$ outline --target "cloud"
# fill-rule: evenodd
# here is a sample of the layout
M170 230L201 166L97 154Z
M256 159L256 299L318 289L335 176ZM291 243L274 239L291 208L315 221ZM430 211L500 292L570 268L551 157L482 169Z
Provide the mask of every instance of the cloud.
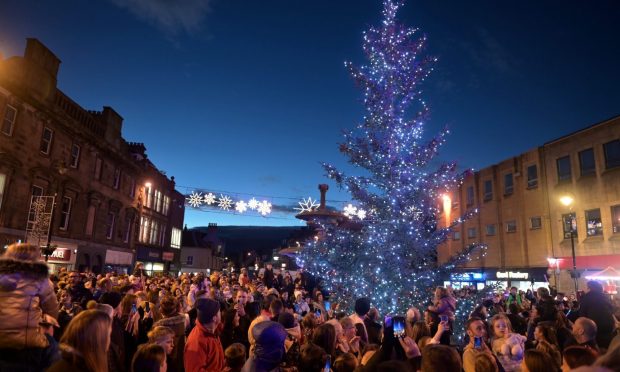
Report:
M275 175L265 175L260 177L259 176L258 180L261 186L267 186L281 183L282 181L280 177Z
M118 7L126 9L140 19L152 24L161 29L165 32L174 35L180 32L193 33L199 31L210 9L211 0L109 0Z
M487 29L481 27L477 29L478 45L472 45L471 43L467 42L462 43L462 47L467 51L470 57L477 65L485 67L490 67L502 73L508 73L515 72L517 68L516 64L510 54L509 50L502 45Z

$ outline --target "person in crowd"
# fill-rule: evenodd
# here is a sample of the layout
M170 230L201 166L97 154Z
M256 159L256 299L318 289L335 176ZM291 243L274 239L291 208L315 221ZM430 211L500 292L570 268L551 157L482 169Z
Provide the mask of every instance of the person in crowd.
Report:
M238 311L233 308L223 311L222 322L223 326L222 331L220 335L220 339L223 347L225 349L229 346L234 343L238 343L242 341L241 332L239 325L239 316Z
M272 295L269 295L262 299L261 306L261 312L259 316L258 316L252 321L248 330L248 340L250 344L250 348L249 353L250 357L253 354L254 342L255 341L252 335L252 330L255 325L261 322L267 321L271 320L272 316L270 310L272 302L276 300L276 297Z
M86 289L82 280L82 275L76 270L69 272L68 278L69 280L67 288L71 295L72 300L78 304L82 309L86 308L87 303L93 298L93 293Z
M163 348L165 352L168 357L173 353L175 344L175 332L171 328L163 326L154 326L148 334L148 343L157 344ZM169 364L169 362L166 363Z
M422 351L421 372L428 372L443 371L446 372L461 372L462 368L460 357L455 349L445 345L440 344L436 345L427 345Z
M583 295L580 301L580 305L579 316L588 318L594 321L597 327L597 343L600 348L607 348L611 340L614 336L615 326L615 319L613 315L613 307L607 295L603 292L603 288L600 282L593 280L587 282L587 293Z
M150 344L142 344L137 350L133 358L131 370L133 372L167 372L167 365L166 354L164 348L157 344Z
M568 372L579 367L584 366L591 366L595 362L597 357L596 353L589 348L582 346L571 346L564 349L563 354L563 360L561 368L562 372Z
M140 262L136 262L136 264L132 273L133 276L139 278L141 283L145 283L147 278L149 277L144 267L144 263Z
M110 292L112 289L112 281L108 278L103 278L98 281L97 285L97 289L95 291L93 295L93 299L98 302L100 298L104 293Z
M512 332L510 321L505 314L497 314L490 320L490 326L492 334L491 341L492 351L497 357L506 372L519 371L523 356L524 346L526 338L518 334Z
M221 322L220 303L211 299L200 299L196 301L197 317L195 326L188 337L186 342L184 356L184 364L186 372L207 371L221 371L224 367L224 352L217 331Z
M499 370L497 362L494 358L492 354L486 353L479 353L475 355L474 365L476 372L498 372Z
M372 307L369 311L367 315L364 320L364 324L368 333L368 343L374 343L378 344L381 343L382 328L379 311L376 308Z
M335 327L329 323L323 323L316 328L313 333L312 338L312 343L323 348L332 359L333 361L336 356L336 348L338 344L337 336Z
M620 344L615 344L609 348L605 354L601 356L595 361L594 366L601 368L606 368L612 371L620 371Z
M428 310L438 315L441 321L444 316L450 326L455 319L454 313L456 310L456 301L446 288L442 287L437 287L435 291L434 304L428 307ZM451 328L449 325L448 328L443 334L441 340L441 344L448 345L450 344Z
M85 310L78 314L69 324L60 341L60 347L62 354L62 358L51 366L47 372L62 372L73 371L96 372L108 372L108 359L107 354L110 343L110 337L112 321L106 313L96 310Z
M349 353L344 353L337 357L333 364L333 368L335 372L354 372L358 365L358 359L353 354Z
M558 371L553 369L554 363L549 355L540 350L534 349L529 350L525 351L523 359L521 363L521 372L556 372Z
M487 343L488 341L487 328L485 323L479 318L471 318L465 323L466 332L469 337L469 343L465 346L463 354L463 368L465 372L474 372L478 371L476 364L477 364L476 359L479 354L487 354L492 359L496 366L496 369L498 363L494 355L491 351Z
M39 322L46 315L55 320L58 316L58 302L53 290L53 285L48 276L48 267L45 262L40 261L40 248L34 245L19 243L8 246L0 259L0 370L19 371L26 365L36 371L46 368L52 362L45 359L46 353L50 345L48 338L39 332Z
M540 350L550 355L555 363L558 370L560 368L562 363L561 358L560 348L557 341L556 334L555 330L551 327L543 324L539 324L536 328L534 333L536 344L536 349Z
M248 372L271 371L279 367L284 359L286 353L285 348L285 342L287 335L285 328L279 323L271 321L265 321L257 324L252 328L252 334L255 341L254 352L248 359L242 369L243 372Z
M285 329L288 334L284 343L286 354L283 361L283 367L295 367L299 364L301 343L302 341L302 333L299 325L295 320L294 315L289 312L285 312L279 315L278 321Z
M357 335L360 336L360 342L362 347L368 344L369 339L368 332L364 323L364 319L370 310L370 300L367 298L358 298L355 302L354 313L350 317L353 321L357 330Z
M593 350L597 355L601 352L596 341L597 331L597 327L595 322L588 318L584 317L579 317L576 321L573 326L572 332L573 336L573 340L570 340L566 346L570 346L575 345L584 346Z
M517 304L513 302L508 307L509 311L506 315L509 319L513 328L514 332L520 334L525 335L527 331L527 322L520 314L520 309Z
M225 358L225 367L224 372L241 372L242 369L246 361L246 348L243 344L239 343L234 343L227 347L224 352Z
M487 307L481 304L475 307L473 312L470 314L470 318L478 318L485 322L488 317Z
M297 291L295 297L296 295L296 300L294 304L294 308L295 312L301 316L305 316L306 314L310 312L310 308L308 304L304 299L303 297L303 293L301 291Z
M269 289L273 287L274 281L274 276L273 267L271 264L267 264L264 270L263 279L263 283L267 289Z
M185 345L185 334L187 318L184 314L179 313L179 305L176 299L171 296L166 296L161 300L160 307L161 319L153 323L153 327L158 327L160 326L167 327L174 332L174 340L173 338L174 347L171 353L166 353L169 357L169 362L167 365L169 371L174 372L183 370L183 352Z
M121 320L121 295L117 292L112 291L102 294L100 300L101 304L109 305L113 309L112 324L112 329L110 339L110 345L108 355L108 366L109 372L115 372L126 371L126 366L125 368L127 357L125 351L125 337L124 326Z
M521 308L523 304L522 305L522 300L521 296L519 296L518 292L518 288L514 286L510 288L510 292L507 299L505 303L507 308L509 308L511 304L516 304L518 308Z
M83 311L81 307L73 302L70 292L66 289L61 289L58 293L59 302L60 308L58 314L58 320L59 328L55 331L55 335L56 340L60 340L61 337L70 321L80 312Z

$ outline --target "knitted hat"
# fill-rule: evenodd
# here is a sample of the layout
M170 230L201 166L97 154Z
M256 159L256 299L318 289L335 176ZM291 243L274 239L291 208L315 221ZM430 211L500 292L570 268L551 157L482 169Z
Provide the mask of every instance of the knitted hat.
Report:
M278 323L271 321L263 321L265 322L260 322L255 325L252 330L252 335L257 343L255 344L262 346L262 348L279 347L283 347L287 335L286 331L282 325Z
M370 300L367 298L358 298L355 303L355 311L357 314L361 316L365 315L369 312L370 308Z
M208 324L212 322L213 318L220 310L220 302L210 299L202 298L197 300L195 306L197 310L197 317L198 321L202 324Z
M295 327L295 319L293 315L288 312L284 312L279 315L278 322L286 329L290 329Z

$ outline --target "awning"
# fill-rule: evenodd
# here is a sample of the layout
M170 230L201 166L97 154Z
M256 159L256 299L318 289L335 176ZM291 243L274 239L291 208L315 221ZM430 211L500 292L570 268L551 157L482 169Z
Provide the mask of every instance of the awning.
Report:
M607 267L606 269L586 276L586 279L591 280L610 280L615 281L620 280L620 272L611 267Z
M592 270L602 270L608 267L613 267L620 268L620 255L594 255L590 256L576 256L576 263L577 269L581 270L585 269ZM549 268L554 269L558 268L561 269L573 269L572 256L567 257L558 257L557 266L550 264Z

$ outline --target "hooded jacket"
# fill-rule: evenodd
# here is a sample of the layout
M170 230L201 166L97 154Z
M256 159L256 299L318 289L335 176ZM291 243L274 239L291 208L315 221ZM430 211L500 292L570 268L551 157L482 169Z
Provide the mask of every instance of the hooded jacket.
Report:
M18 349L31 348L45 348L50 344L44 335L39 333L39 324L43 314L48 314L54 318L58 317L58 305L52 284L48 277L48 267L46 263L38 261L27 261L15 259L8 257L0 257L0 348Z

